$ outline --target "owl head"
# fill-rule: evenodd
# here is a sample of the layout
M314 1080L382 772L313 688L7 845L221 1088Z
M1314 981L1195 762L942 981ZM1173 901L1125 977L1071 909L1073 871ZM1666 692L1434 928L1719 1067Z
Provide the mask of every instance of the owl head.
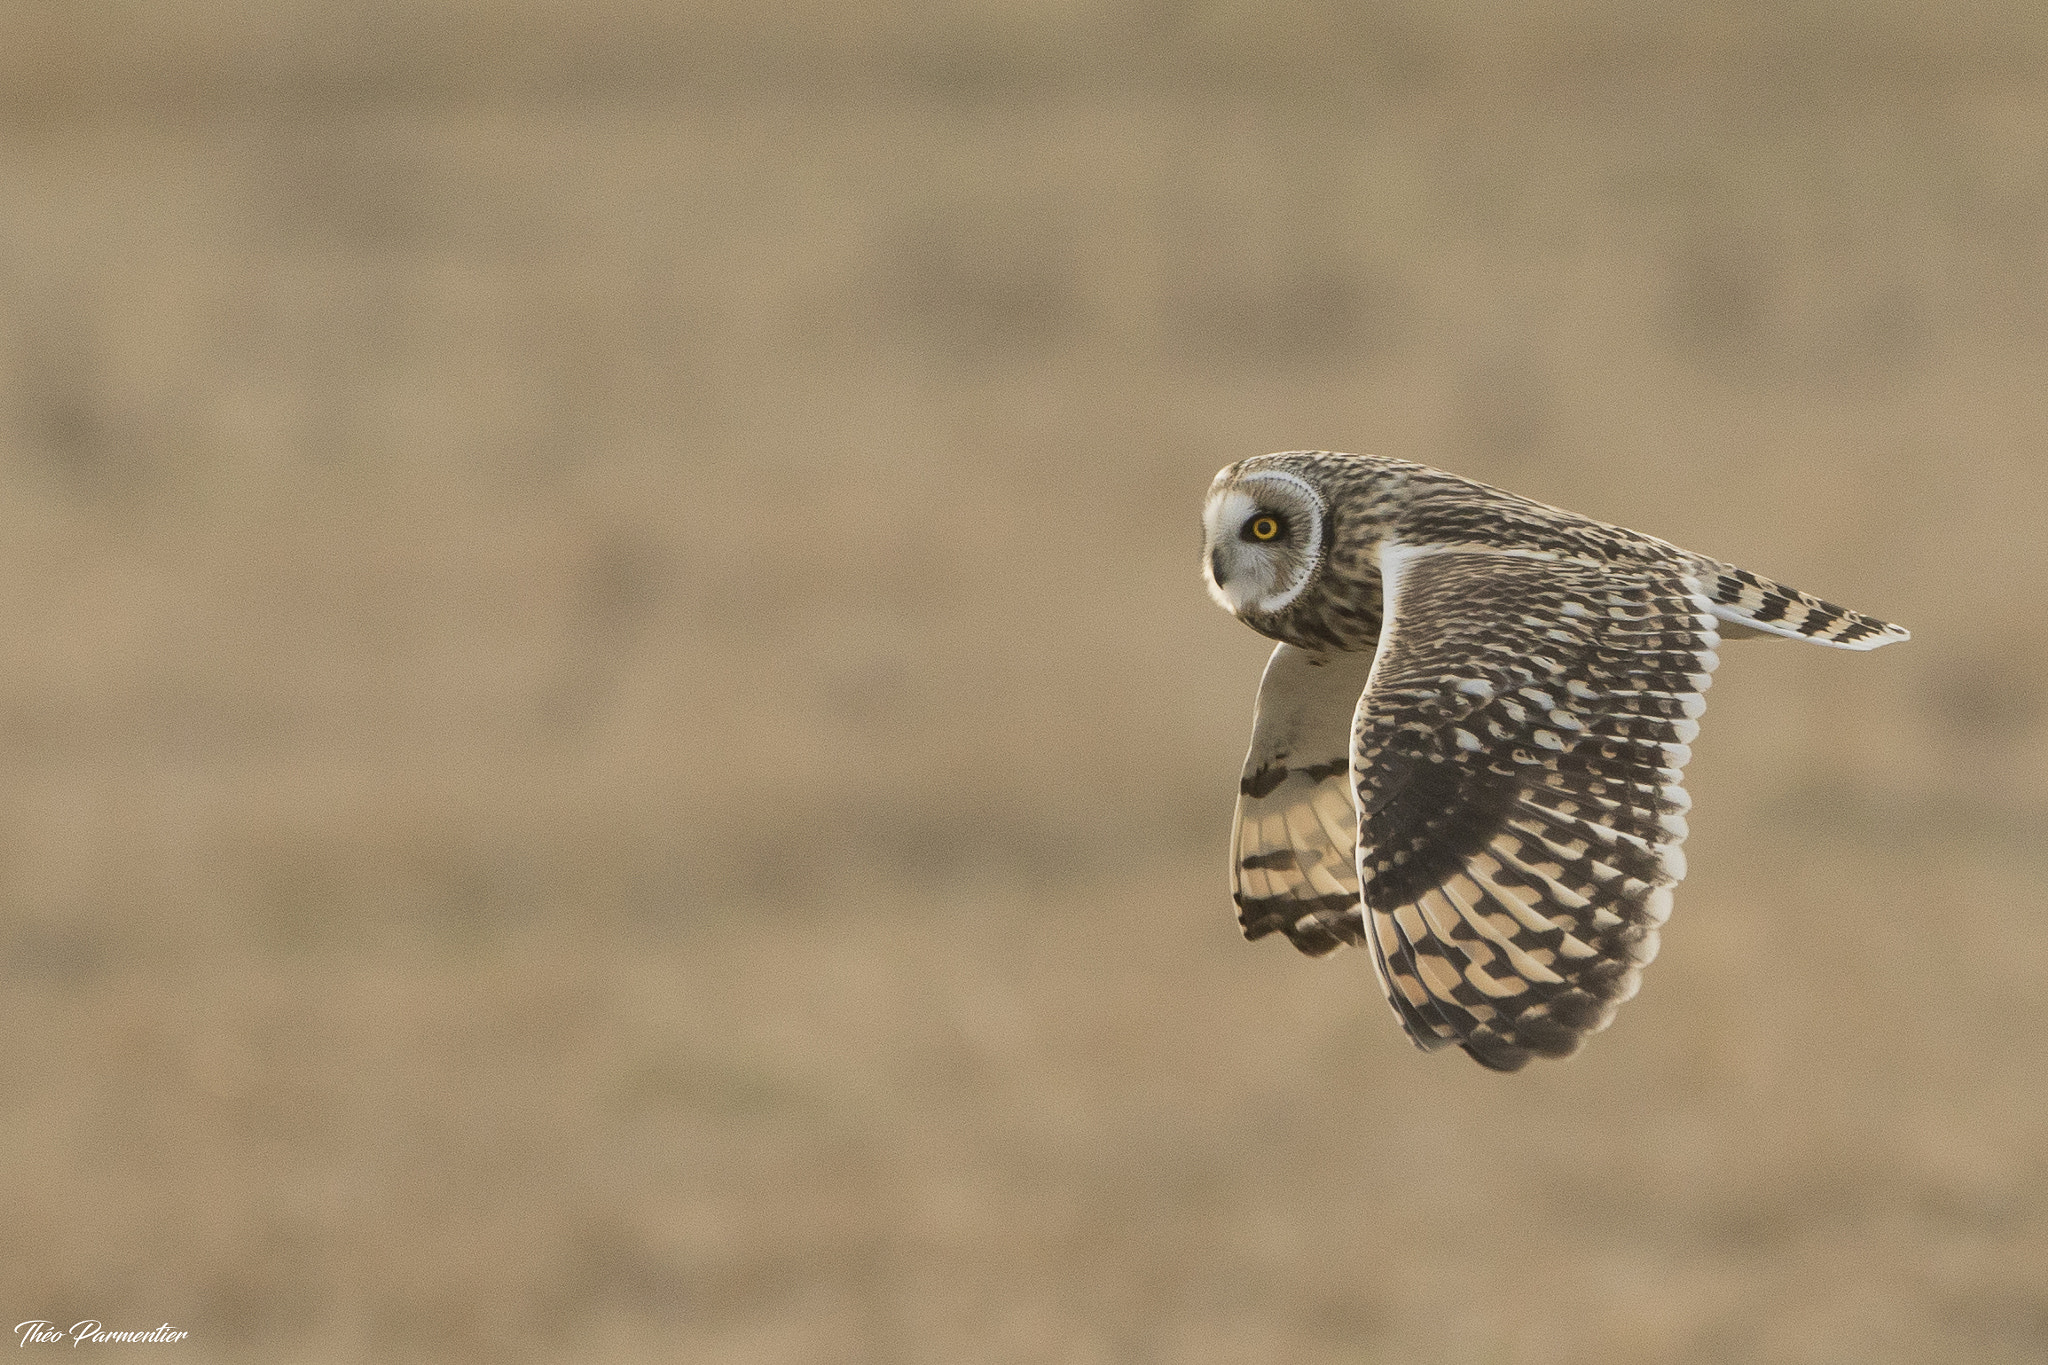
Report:
M1310 479L1313 467L1291 468L1288 456L1266 456L1227 467L1215 477L1204 505L1204 578L1213 601L1240 620L1271 617L1288 609L1320 575L1326 552L1327 503Z

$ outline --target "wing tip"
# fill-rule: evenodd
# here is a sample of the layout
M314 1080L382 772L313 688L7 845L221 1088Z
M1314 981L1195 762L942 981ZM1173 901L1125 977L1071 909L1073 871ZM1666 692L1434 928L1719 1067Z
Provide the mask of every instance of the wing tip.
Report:
M1308 899L1285 896L1255 897L1234 893L1238 921L1245 940L1255 942L1277 933L1284 934L1294 947L1308 956L1321 958L1344 946L1361 944L1364 940L1363 915L1355 898L1337 895Z
M1500 1035L1489 1028L1483 1026L1458 1044L1462 1050L1482 1067L1496 1072L1513 1073L1524 1069L1534 1055L1532 1051Z

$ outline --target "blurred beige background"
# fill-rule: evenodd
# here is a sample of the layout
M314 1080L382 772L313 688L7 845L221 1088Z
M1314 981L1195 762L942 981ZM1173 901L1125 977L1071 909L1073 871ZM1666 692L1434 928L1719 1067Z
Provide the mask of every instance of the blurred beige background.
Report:
M2048 1358L2048 744L2041 592L2048 579L2048 21L2032 2L1739 5L1327 3L123 3L23 0L0 9L0 1228L0 1311L193 1333L149 1360L1060 1363L2040 1361ZM1580 1059L1506 1078L1407 1046L1357 954L1322 962L1237 938L1222 864L1263 644L1203 598L1195 511L1218 465L1304 445L1409 456L1645 530L1912 626L1914 643L1867 657L1759 643L1728 648L1693 771L1692 875L1643 994Z

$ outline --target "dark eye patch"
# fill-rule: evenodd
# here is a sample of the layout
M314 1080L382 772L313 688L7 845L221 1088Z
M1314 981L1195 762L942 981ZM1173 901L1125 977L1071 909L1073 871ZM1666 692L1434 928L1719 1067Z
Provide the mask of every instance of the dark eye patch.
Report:
M1246 521L1240 530L1240 538L1252 543L1270 543L1286 535L1288 524L1285 517L1273 512L1259 512Z

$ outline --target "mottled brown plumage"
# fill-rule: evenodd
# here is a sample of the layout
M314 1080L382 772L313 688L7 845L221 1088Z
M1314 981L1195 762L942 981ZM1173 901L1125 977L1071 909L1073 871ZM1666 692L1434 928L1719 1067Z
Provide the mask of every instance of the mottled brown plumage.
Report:
M1348 943L1368 946L1387 996L1412 1039L1427 1050L1455 1043L1486 1066L1512 1071L1534 1056L1568 1056L1636 990L1684 872L1684 768L1723 636L1777 634L1858 650L1906 638L1906 631L1666 543L1408 462L1315 451L1248 459L1219 473L1205 507L1205 571L1213 597L1252 628L1279 641L1262 683L1233 836L1233 894L1248 938L1279 932L1317 956Z

